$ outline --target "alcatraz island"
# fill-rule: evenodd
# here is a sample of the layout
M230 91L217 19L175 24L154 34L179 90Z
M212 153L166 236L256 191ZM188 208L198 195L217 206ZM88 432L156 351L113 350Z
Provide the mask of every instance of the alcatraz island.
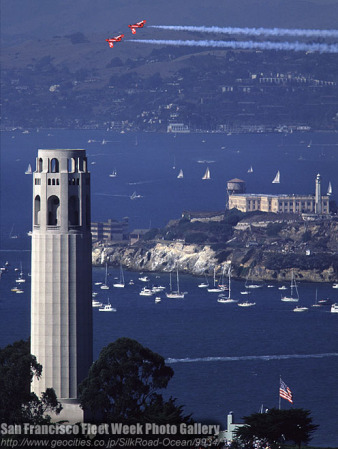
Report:
M233 278L244 279L249 275L253 280L280 281L290 280L292 270L298 281L319 282L338 282L338 227L337 206L330 196L321 194L321 179L319 173L316 178L316 195L299 196L295 195L267 195L245 194L245 182L235 178L228 182L228 207L225 211L213 212L201 212L184 211L180 219L172 220L162 229L136 229L128 235L122 231L118 235L116 228L120 225L115 220L105 224L92 223L93 244L92 261L94 265L108 264L118 266L122 264L125 268L136 271L169 272L176 270L198 276L212 274L215 269L220 275L224 263L231 261ZM127 221L120 224L125 229Z

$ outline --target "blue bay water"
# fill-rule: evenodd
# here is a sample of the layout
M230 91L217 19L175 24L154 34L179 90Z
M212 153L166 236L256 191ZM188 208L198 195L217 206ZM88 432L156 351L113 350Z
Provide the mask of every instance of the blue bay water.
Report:
M135 135L106 133L98 131L53 131L25 134L14 132L1 134L1 239L0 266L7 260L12 264L0 282L0 347L29 336L30 284L28 276L22 296L9 291L15 283L15 269L22 261L24 273L30 272L29 238L25 234L31 227L31 176L23 174L29 162L33 164L38 148L86 148L92 173L92 221L129 216L132 228L164 225L172 218L178 218L182 210L222 210L226 202L226 181L236 176L247 182L247 191L270 193L313 193L315 175L321 172L324 190L329 182L338 189L338 159L336 134L324 133L281 135L176 135L139 134ZM263 288L252 293L250 298L256 302L256 307L244 309L232 304L218 304L216 296L197 287L199 279L186 275L181 275L181 288L189 292L184 300L163 300L157 305L152 298L138 296L142 286L137 273L126 272L126 280L134 279L135 284L124 289L98 290L98 298L104 302L109 298L117 312L110 314L94 310L94 354L96 358L103 346L123 336L134 338L165 357L175 371L166 393L175 397L196 420L207 420L225 427L227 413L232 410L237 420L260 409L262 404L267 408L278 406L279 375L294 393L294 406L311 410L314 422L320 426L311 442L319 446L338 447L338 316L329 313L329 307L313 308L306 313L292 313L292 305L280 302L280 291L276 288ZM309 306L315 302L315 291L317 287L319 299L329 297L338 303L338 292L329 285L304 283L299 287L302 304ZM150 275L151 283L169 284L168 274ZM233 295L240 300L244 283L233 281ZM93 268L93 281L104 280L104 268ZM213 179L209 182L200 180L208 164ZM281 171L282 181L280 185L270 184L277 170ZM118 274L118 269L110 269L110 283ZM144 197L133 200L128 197L135 191ZM115 168L119 171L116 179L107 176ZM182 167L185 179L179 181L176 177ZM10 239L9 234L12 228L18 239ZM255 172L250 175L246 172L251 164ZM282 401L285 408L290 407L286 401ZM102 139L113 142L102 143Z

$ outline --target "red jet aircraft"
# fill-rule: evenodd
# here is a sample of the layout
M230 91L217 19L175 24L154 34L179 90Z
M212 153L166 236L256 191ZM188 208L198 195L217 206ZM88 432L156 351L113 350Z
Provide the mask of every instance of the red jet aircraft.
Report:
M120 42L124 36L124 34L120 34L122 35L119 35L115 37L107 39L106 40L108 43L110 48L113 48L114 44L114 42Z
M135 23L137 24L128 25L129 29L130 27L132 32L134 34L136 34L136 28L142 28L146 22L146 20L142 20L142 21Z

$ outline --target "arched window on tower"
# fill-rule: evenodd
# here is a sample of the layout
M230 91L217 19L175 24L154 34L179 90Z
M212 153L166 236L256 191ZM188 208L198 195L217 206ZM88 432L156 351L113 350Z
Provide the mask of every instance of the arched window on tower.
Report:
M35 198L34 203L34 225L38 226L39 224L40 226L40 216L41 202L40 197L38 194Z
M54 158L51 161L51 172L54 173L58 173L59 171L59 163L58 159Z
M38 159L38 165L37 170L40 174L42 172L43 168L43 159L41 158Z
M54 226L58 225L58 219L60 202L58 197L54 195L53 195L48 198L48 212L47 225L50 226Z
M70 158L72 159L68 159L68 172L70 173L74 173L76 170L76 159L74 158Z
M72 226L78 226L80 225L79 220L79 200L77 196L72 196L69 198L68 207L68 215L69 225Z

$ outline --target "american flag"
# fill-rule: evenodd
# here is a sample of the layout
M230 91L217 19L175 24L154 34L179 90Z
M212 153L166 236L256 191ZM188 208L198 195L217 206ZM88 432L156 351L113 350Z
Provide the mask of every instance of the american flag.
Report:
M289 387L280 379L280 384L279 395L284 399L285 399L291 403L293 403L292 394L292 393Z

